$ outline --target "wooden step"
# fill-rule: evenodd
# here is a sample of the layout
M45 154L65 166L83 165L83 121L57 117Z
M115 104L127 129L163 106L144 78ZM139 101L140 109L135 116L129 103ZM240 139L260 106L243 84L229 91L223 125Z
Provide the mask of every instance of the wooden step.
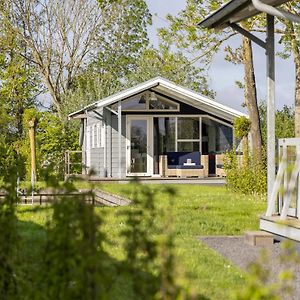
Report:
M244 235L244 239L245 243L254 246L268 246L273 245L274 241L274 238L272 234L264 231L246 231Z

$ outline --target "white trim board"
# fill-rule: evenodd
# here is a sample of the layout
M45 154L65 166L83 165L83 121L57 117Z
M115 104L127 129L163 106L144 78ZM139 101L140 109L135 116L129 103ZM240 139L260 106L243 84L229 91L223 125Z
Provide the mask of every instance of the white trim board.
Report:
M152 79L141 84L135 86L98 101L82 109L69 114L69 118L75 117L76 115L85 111L108 106L114 103L128 98L149 89L160 91L162 94L171 95L175 99L182 102L186 103L210 113L215 114L227 120L231 120L236 117L244 116L248 117L249 116L234 109L219 103L207 97L193 91L189 89L179 86L161 77L157 77Z
M300 242L300 229L295 227L290 226L283 224L278 223L262 218L260 220L260 229L271 233L276 235L294 240Z

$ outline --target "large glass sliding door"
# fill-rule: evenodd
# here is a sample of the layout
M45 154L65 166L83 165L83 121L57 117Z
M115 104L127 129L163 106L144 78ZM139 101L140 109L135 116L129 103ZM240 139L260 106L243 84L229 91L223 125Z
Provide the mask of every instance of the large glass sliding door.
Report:
M219 153L223 153L227 151L232 149L233 141L233 132L232 127L221 123L211 119L207 117L202 117L202 154Z
M151 176L154 174L159 174L159 157L170 152L193 152L197 151L203 154L209 154L212 161L216 153L222 153L232 148L233 136L232 127L229 126L205 116L152 116L132 115L127 117L127 175L146 176ZM215 174L215 167L211 161L211 174Z
M152 136L150 129L152 127L150 121L149 117L128 117L127 130L127 138L128 142L127 147L127 175L144 176L152 175L152 159L151 152L152 148L150 144L150 136Z
M176 151L176 121L175 117L153 117L153 137L154 153L153 157L154 161L154 174L159 174L159 156L168 152L172 152Z

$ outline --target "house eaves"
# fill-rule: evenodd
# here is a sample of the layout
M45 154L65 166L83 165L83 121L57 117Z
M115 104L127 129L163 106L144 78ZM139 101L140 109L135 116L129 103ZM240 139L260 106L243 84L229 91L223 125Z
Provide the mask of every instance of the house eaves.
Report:
M160 77L157 77L148 81L131 88L125 90L103 99L92 104L69 115L69 118L73 118L77 115L83 112L98 108L106 107L135 95L140 93L149 89L163 93L168 95L172 97L176 100L181 101L195 107L208 112L219 116L227 120L232 121L234 117L247 116L247 115L229 107L221 104L217 102L191 90L177 85L168 80Z
M142 83L135 86L119 92L107 97L97 101L87 106L68 115L69 119L74 117L74 116L82 113L88 111L98 108L107 106L114 103L127 98L135 95L142 92L154 87L154 86L158 84L157 80L161 77L157 77L155 78Z
M261 11L258 11L253 5L251 0L231 0L225 4L217 10L208 16L198 24L200 27L212 29L210 28L216 28L221 29L231 24L240 22L240 21L254 16L261 13ZM291 0L262 0L263 3L275 7L290 1Z

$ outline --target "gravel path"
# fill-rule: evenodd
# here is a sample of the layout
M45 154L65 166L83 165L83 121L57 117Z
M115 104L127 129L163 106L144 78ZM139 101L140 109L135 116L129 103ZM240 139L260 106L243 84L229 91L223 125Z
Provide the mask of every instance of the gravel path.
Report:
M266 252L269 258L265 260L264 267L269 268L271 272L270 273L273 278L277 278L278 273L283 270L287 270L287 265L280 262L280 254L284 252L281 248L280 243L275 243L271 246L251 246L245 243L244 242L244 236L213 236L211 237L198 237L199 240L217 252L230 261L235 265L247 271L247 269L250 263L260 260L263 251L267 251ZM292 300L300 300L300 263L294 269L295 279L293 283L294 295L290 295L283 297L283 299ZM300 250L298 246L298 252L300 255Z

